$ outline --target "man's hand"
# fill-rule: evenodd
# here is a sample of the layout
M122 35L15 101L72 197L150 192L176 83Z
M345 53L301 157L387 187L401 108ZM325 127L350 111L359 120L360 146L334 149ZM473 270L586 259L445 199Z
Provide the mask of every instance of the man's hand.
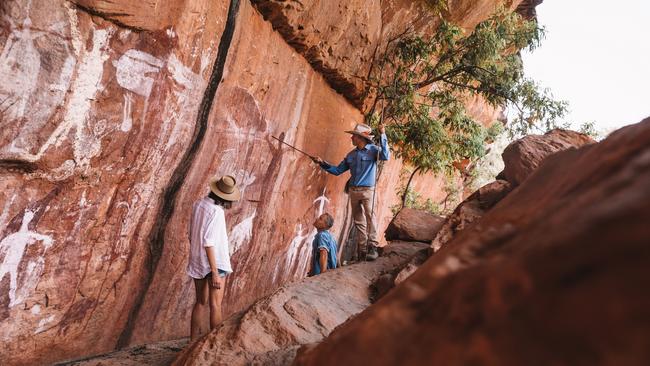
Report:
M378 126L379 131L381 134L385 134L385 126L383 123Z
M324 163L324 161L319 157L313 156L315 157L311 157L312 161L315 163L320 165Z
M217 272L213 272L211 277L210 286L217 289L221 289L223 288L225 283L225 279L219 275L217 270Z

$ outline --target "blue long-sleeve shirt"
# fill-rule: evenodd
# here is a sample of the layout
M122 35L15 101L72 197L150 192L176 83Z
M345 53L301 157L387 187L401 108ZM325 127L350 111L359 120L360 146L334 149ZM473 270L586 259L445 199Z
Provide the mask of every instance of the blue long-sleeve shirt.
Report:
M388 146L387 138L385 134L381 134L380 139L381 149L372 143L368 144L362 149L356 148L349 152L337 167L325 162L320 166L329 173L337 176L350 169L351 175L351 186L356 187L373 187L375 184L375 179L377 164L377 154L379 154L379 160L387 161L390 157L390 152Z

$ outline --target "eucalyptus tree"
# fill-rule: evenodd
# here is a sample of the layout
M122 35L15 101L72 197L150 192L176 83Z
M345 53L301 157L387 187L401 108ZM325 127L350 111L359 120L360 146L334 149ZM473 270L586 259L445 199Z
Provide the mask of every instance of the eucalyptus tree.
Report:
M465 103L472 96L480 96L490 105L514 111L514 115L505 126L510 135L524 135L533 130L545 130L554 127L566 111L566 102L554 100L548 90L542 90L536 82L525 77L519 51L523 49L533 50L539 46L545 31L533 20L526 20L516 13L500 9L489 18L476 26L469 34L459 26L443 20L433 35L428 37L407 32L389 44L385 53L377 62L375 74L370 83L369 94L374 96L374 102L366 115L366 120L373 125L383 122L387 127L387 134L399 158L415 168L403 193L408 192L411 180L417 172L452 173L456 162L480 158L484 153L485 141L495 137L490 135L491 130L484 127L467 113Z

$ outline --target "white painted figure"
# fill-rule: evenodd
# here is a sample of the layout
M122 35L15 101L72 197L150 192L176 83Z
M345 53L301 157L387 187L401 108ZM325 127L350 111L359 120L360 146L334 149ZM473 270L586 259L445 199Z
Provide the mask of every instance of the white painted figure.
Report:
M43 269L45 260L43 256L41 256L29 262L26 269L21 276L22 281L20 288L18 287L19 266L23 258L27 246L41 242L44 247L43 255L50 247L55 242L51 236L40 234L34 231L30 231L28 227L34 216L34 212L29 210L25 210L21 226L18 231L5 237L0 243L0 255L3 259L0 265L0 279L4 278L7 273L10 277L10 287L9 291L10 307L22 302L27 295L32 291L39 279Z

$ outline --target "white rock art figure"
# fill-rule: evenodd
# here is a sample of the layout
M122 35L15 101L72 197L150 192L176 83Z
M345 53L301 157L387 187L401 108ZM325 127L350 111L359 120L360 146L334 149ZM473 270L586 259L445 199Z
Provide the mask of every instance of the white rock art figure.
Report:
M318 203L319 205L316 213L317 213L316 217L318 217L324 213L325 204L330 202L330 201L326 196L326 188L324 188L321 196L320 196L313 201L314 204Z
M123 54L117 61L113 61L113 65L116 69L116 78L119 85L124 88L146 98L150 96L154 81L151 74L159 72L164 65L164 61L157 58L145 52L134 49L130 49Z
M3 119L0 123L0 129L4 123L21 125L16 134L3 149L3 155L8 155L13 159L33 160L32 152L39 150L41 140L38 136L39 132L50 120L53 114L64 102L76 64L76 58L69 46L71 42L68 33L68 22L64 20L48 24L46 31L37 25L33 25L29 16L21 20L4 15L4 19L9 25L9 33L4 45L0 47L0 74L3 78L0 84L0 112L4 114ZM19 2L14 0L14 4L28 13L31 6L31 1ZM40 48L46 43L50 45L47 50Z
M309 245L304 245L305 240L307 240L315 234L316 230L309 230L309 228L303 229L303 225L299 223L295 228L295 234L294 238L290 242L288 250L284 269L291 270L293 263L297 260L302 263L306 252L305 248L309 249Z
M310 226L304 229L301 223L296 225L296 234L290 243L289 246L286 259L285 268L291 269L296 261L297 263L298 273L302 273L309 263L310 256L311 244L317 232L316 229ZM314 204L318 204L315 213L317 217L323 214L325 209L325 205L331 201L326 196L326 188L324 188L322 194L313 201Z
M252 214L233 227L231 231L229 243L229 247L230 255L232 255L244 244L251 240L253 231L253 222L256 216L256 210L254 210Z
M12 120L23 117L28 106L29 100L36 89L39 74L41 67L41 60L40 55L33 42L38 37L44 35L44 32L32 32L30 19L26 18L21 26L17 26L11 18L5 17L11 28L11 32L0 54L0 74L4 78L0 86L0 101L4 101L3 108L6 120Z
M127 92L124 95L123 119L120 129L123 132L127 132L131 130L133 124L132 117L132 107L133 97L131 93Z
M41 146L36 154L21 152L20 159L33 162L38 161L51 146L58 146L68 138L68 134L71 130L75 130L73 145L74 162L77 166L88 167L91 158L97 155L101 149L101 144L97 136L85 130L86 124L92 101L97 92L102 89L101 80L103 73L103 64L109 56L105 47L111 36L111 32L104 30L94 30L93 35L92 49L85 52L79 63L77 74L72 86L66 111L62 120L46 141Z
M18 231L5 237L0 243L0 255L3 259L0 265L0 281L8 273L10 277L10 287L9 291L10 307L22 302L27 295L31 292L36 285L44 267L44 258L41 256L29 262L26 269L22 274L21 278L22 286L18 287L19 266L23 258L27 246L41 241L44 247L43 255L54 242L53 238L47 235L43 235L36 232L30 231L28 227L34 216L34 212L29 210L25 210L21 226Z

